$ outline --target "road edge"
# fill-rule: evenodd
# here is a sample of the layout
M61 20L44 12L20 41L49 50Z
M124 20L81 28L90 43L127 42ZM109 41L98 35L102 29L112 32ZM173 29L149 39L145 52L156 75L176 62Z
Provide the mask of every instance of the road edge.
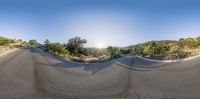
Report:
M11 49L0 54L0 57L13 52L17 50L18 50L18 48L15 48Z
M158 60L145 58L141 56L137 55L136 56L136 57L149 61L155 62L159 62L170 63L184 61L186 61L194 59L200 57L200 55L193 56L186 58L182 59L170 60Z

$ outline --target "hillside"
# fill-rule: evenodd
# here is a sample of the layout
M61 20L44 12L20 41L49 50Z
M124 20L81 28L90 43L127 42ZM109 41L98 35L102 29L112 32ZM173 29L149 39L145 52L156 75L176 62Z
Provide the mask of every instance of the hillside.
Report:
M196 37L198 38L182 38L176 41L167 40L161 41L151 41L146 43L140 44L133 46L131 46L137 54L147 58L162 59L180 59L192 56L199 55L200 53L200 37Z
M7 51L16 47L20 46L23 42L22 40L17 40L9 39L5 37L0 36L0 53L3 53Z

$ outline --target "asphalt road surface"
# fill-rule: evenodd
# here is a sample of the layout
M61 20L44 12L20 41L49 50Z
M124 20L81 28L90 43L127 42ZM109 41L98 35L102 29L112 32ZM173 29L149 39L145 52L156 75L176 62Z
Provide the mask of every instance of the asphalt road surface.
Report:
M152 62L145 60L139 58L133 55L128 55L121 58L112 60L107 62L95 63L88 64L80 63L59 59L37 48L30 49L19 49L13 52L0 56L0 99L200 99L200 58L198 58L186 61L173 63L162 63Z

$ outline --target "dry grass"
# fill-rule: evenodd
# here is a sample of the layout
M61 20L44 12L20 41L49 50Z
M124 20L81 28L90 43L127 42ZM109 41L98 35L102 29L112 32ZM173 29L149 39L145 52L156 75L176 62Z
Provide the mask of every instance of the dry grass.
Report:
M65 57L68 59L79 62L91 63L98 62L103 62L111 59L109 58L111 57L105 56L107 55L103 55L98 57L89 56L85 56L79 57L73 56Z

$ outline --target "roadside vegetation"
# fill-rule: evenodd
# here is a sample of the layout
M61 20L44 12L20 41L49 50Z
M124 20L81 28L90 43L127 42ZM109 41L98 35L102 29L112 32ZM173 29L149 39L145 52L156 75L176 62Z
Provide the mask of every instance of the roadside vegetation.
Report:
M38 47L42 45L38 43L37 40L30 40L27 42L24 41L21 45L21 46L26 47Z
M135 52L139 55L143 56L144 57L158 59L163 59L168 60L179 59L186 58L192 56L199 55L200 53L200 37L196 37L198 38L182 38L177 41L153 41L142 44L140 44L134 47L134 52Z
M147 58L163 60L170 60L187 58L188 57L198 55L200 54L200 37L194 38L182 38L178 40L170 40L156 41L152 41L142 44L140 44L128 47L122 47L124 48L110 46L106 48L100 48L102 49L96 48L85 48L84 46L87 42L87 40L79 37L75 37L70 39L69 39L67 43L63 44L59 43L51 43L48 39L45 41L43 46L45 50L54 54L54 55L76 61L85 62L96 62L109 60L115 58L117 58L130 53L132 52L136 53L136 54ZM31 45L38 45L38 43L37 42L33 40L34 41L28 43Z
M106 48L90 48L84 47L84 43L85 45L88 41L79 37L75 37L68 40L68 42L61 44L63 43L51 43L47 38L44 42L44 44L40 44L35 40L30 40L29 42L25 42L21 40L9 39L4 37L0 37L0 53L9 49L11 49L19 46L28 47L40 47L44 49L44 50L62 58L68 59L81 62L96 62L109 60L115 58L117 58L130 53L132 52L143 57L154 59L166 60L170 60L186 58L192 56L199 55L200 53L200 37L194 38L182 38L176 41L174 40L157 41L153 41L128 47L122 47L124 48L110 46Z
M109 46L108 48L107 46L107 55L111 57L109 58L117 58L123 56L121 55L125 55L131 53L132 50L129 48L122 48Z
M23 42L23 41L19 39L20 40L10 39L4 37L0 37L0 53L2 53L9 50L20 46Z
M51 53L57 56L68 59L80 62L97 62L109 60L112 58L116 58L121 56L122 54L126 54L130 52L130 51L124 48L113 47L111 46L107 48L85 48L84 45L85 44L87 43L87 40L79 37L75 37L70 39L69 39L67 43L66 44L56 43L51 43L47 38L44 42L44 44L43 46L45 50L46 51Z
M14 41L14 40L3 37L0 37L0 46L4 46L8 45L15 42Z

